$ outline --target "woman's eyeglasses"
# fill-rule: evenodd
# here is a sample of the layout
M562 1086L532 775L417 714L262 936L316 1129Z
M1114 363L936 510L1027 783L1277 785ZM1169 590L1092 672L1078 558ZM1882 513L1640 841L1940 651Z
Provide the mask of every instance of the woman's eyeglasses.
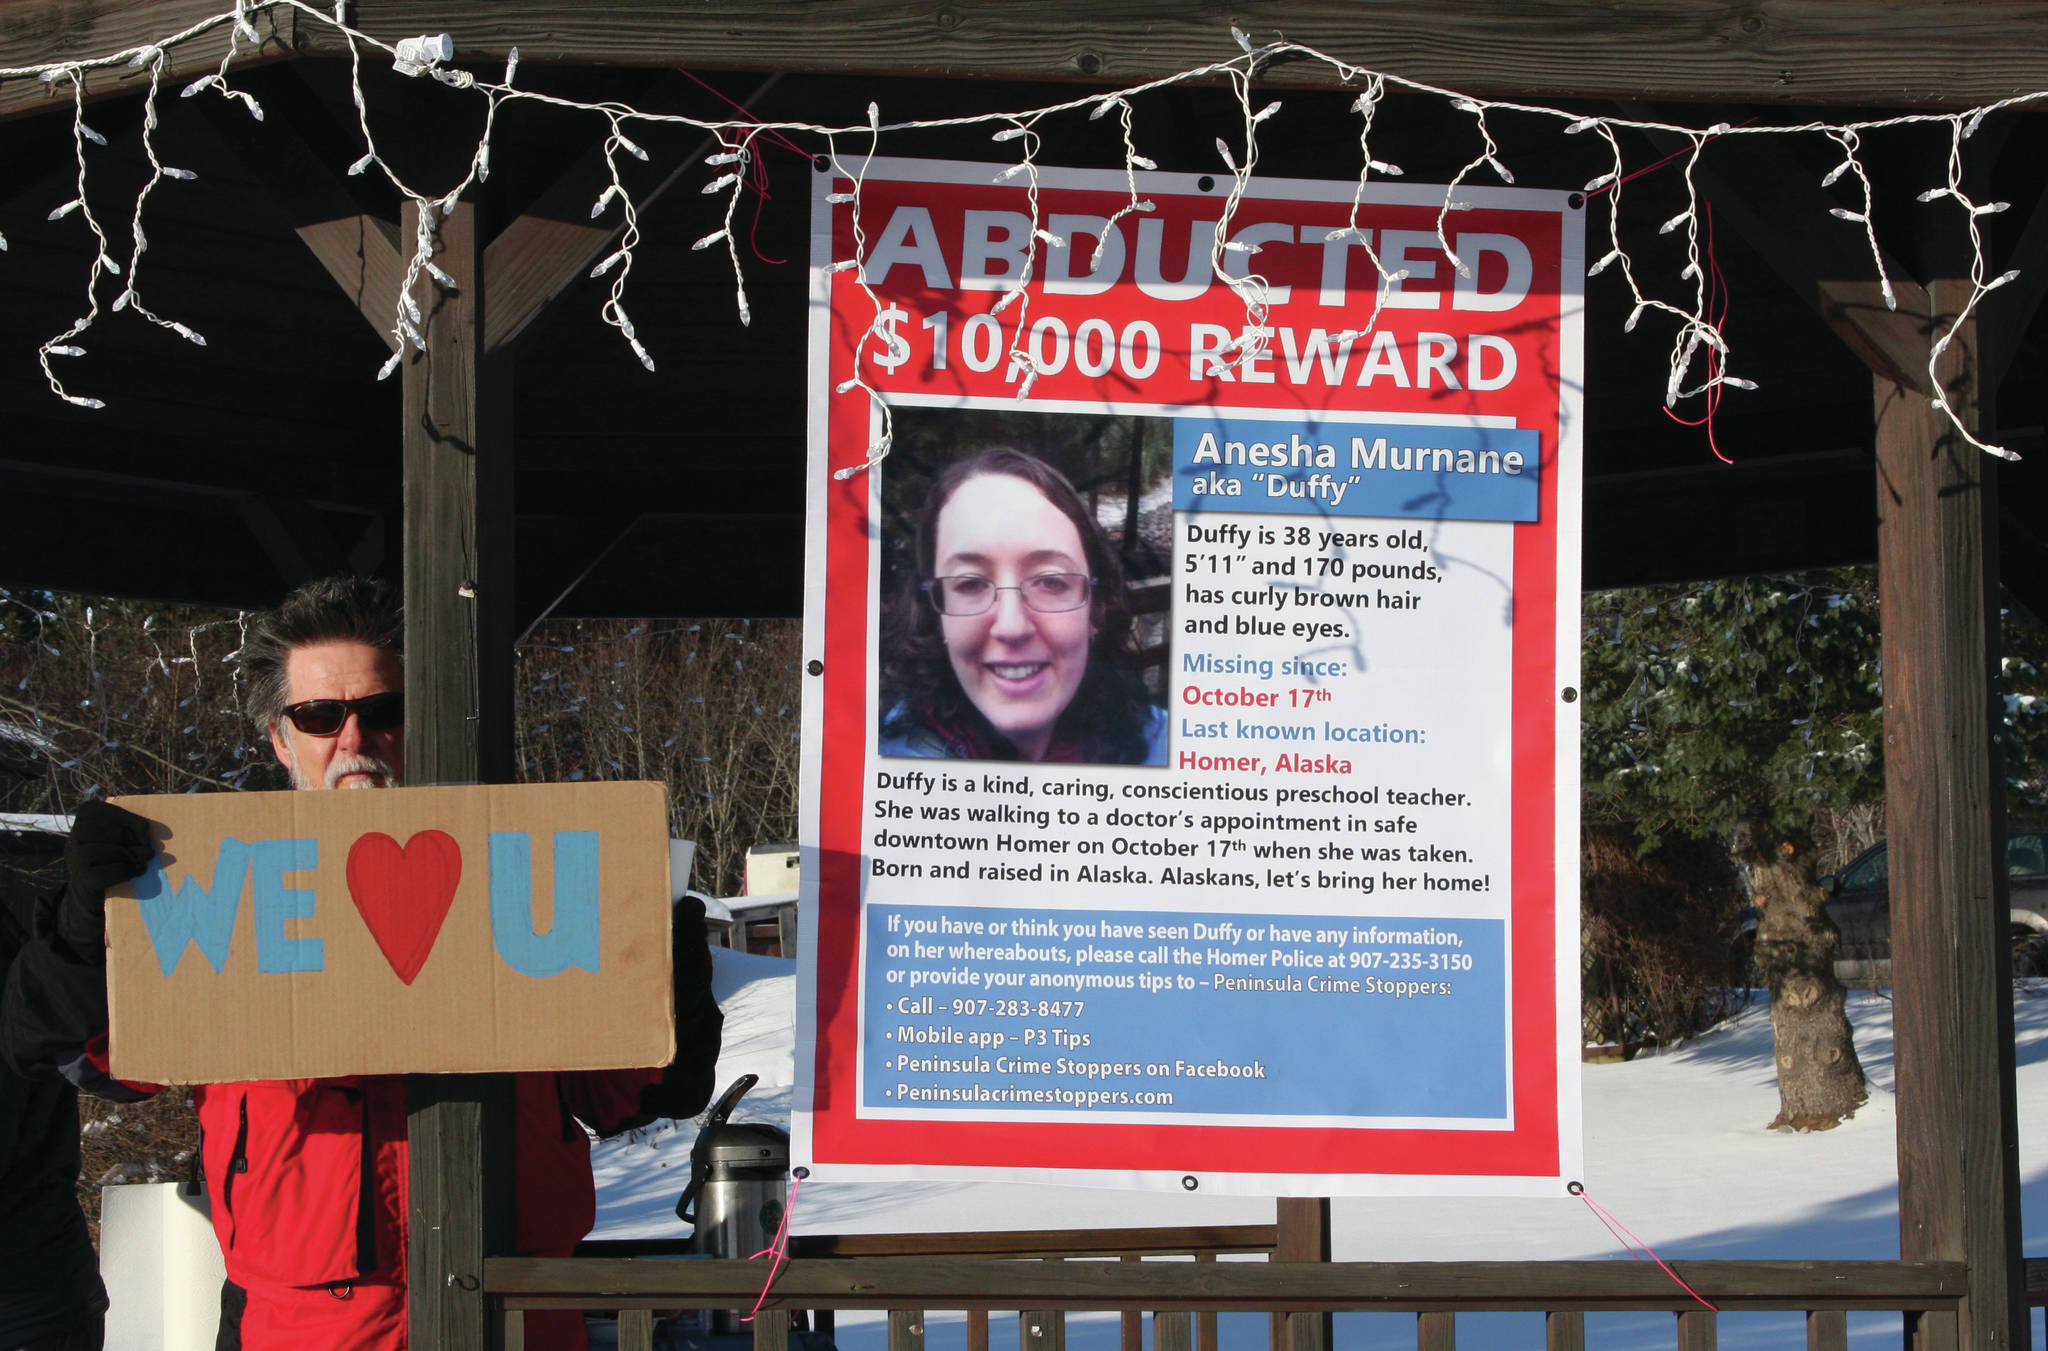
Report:
M996 586L990 578L969 574L937 577L922 583L922 588L939 614L957 617L983 614L992 609L1002 591L1016 591L1025 606L1035 612L1056 613L1076 610L1088 604L1095 579L1082 572L1047 572L1028 577L1016 586Z
M388 692L350 700L326 699L305 701L287 706L283 712L297 730L308 735L326 737L339 734L352 712L357 717L360 730L367 733L387 731L401 727L404 719L404 697L402 692Z

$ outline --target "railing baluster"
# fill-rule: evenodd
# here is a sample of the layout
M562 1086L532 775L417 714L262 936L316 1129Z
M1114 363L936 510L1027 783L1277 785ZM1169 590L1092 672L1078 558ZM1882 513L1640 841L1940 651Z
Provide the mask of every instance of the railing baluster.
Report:
M524 1351L525 1335L524 1311L516 1308L506 1308L503 1312L503 1334L502 1351Z
M618 1351L652 1351L653 1339L653 1313L651 1309L639 1308L618 1310L617 1323L617 1341Z
M1020 1351L1064 1351L1064 1312L1059 1310L1026 1310L1020 1313Z
M1546 1341L1546 1351L1586 1351L1585 1319L1583 1313L1578 1311L1547 1311L1545 1315Z
M1185 1312L1161 1312L1153 1314L1154 1351L1193 1351L1191 1340L1192 1322L1191 1315Z
M1839 1310L1819 1310L1808 1312L1806 1316L1808 1351L1846 1351L1847 1342L1846 1327L1846 1312Z
M1417 1351L1455 1351L1455 1314L1450 1312L1425 1312L1417 1315Z
M1214 1311L1202 1311L1195 1316L1196 1339L1196 1351L1219 1351L1218 1316ZM1194 1256L1197 1263L1214 1263L1217 1259L1214 1252L1199 1252Z
M780 1307L763 1307L754 1314L752 1325L754 1351L787 1351L789 1340L789 1311Z
M1135 1311L1125 1311L1120 1318L1121 1328L1120 1351L1143 1351L1143 1313ZM1142 1260L1138 1254L1126 1254L1121 1256L1120 1262L1136 1262Z
M1278 1316L1284 1328L1284 1351L1332 1351L1325 1343L1324 1331L1327 1315L1316 1311L1298 1311Z
M986 1310L973 1310L968 1313L967 1322L967 1351L988 1351L989 1325L989 1316Z
M923 1351L925 1340L925 1315L923 1310L890 1310L888 1314L888 1351Z
M1906 1313L1907 1346L1919 1351L1957 1351L1960 1342L1959 1315L1955 1309L1931 1309Z
M1717 1313L1707 1309L1690 1309L1678 1312L1678 1351L1717 1351Z

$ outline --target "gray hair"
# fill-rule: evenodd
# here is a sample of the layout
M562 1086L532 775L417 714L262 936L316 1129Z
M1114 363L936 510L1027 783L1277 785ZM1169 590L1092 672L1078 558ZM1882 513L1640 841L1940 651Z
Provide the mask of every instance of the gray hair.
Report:
M352 641L402 655L404 626L401 607L389 584L379 579L343 575L309 581L289 593L277 608L256 617L244 644L241 669L248 684L248 715L266 732L282 717L288 695L287 661L293 649L334 641Z

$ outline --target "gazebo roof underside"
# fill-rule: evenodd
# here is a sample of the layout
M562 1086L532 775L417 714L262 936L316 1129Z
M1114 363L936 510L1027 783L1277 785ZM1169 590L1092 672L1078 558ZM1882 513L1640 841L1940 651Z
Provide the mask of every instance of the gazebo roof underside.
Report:
M347 70L324 26L266 19L269 57L233 75L270 110L261 124L214 97L166 107L158 150L200 178L151 195L147 263L151 304L207 335L204 350L123 314L100 321L64 378L108 405L77 410L49 393L34 348L80 314L92 251L76 221L44 219L76 179L69 104L35 81L0 84L5 183L0 189L0 389L10 420L0 459L0 583L238 606L266 604L298 579L343 567L397 572L401 495L398 381L375 382L388 345L299 234L313 224L398 222L396 194L342 172L358 152ZM812 165L796 153L768 149L769 194L740 219L753 324L741 326L723 251L690 249L723 215L721 199L700 195L702 133L649 132L636 195L684 171L644 212L629 303L660 371L649 374L598 316L605 282L576 282L504 350L514 359L518 615L794 614L800 605L805 448L807 254ZM1662 409L1670 331L1625 333L1627 290L1610 276L1587 284L1585 581L1589 587L1812 567L1874 558L1873 380L1814 284L1861 285L1875 274L1858 230L1827 228L1822 146L1772 137L1702 157L1735 367L1761 387L1723 400L1713 430L1730 466ZM353 5L352 22L386 37L447 30L479 70L519 45L522 85L718 119L737 102L762 119L853 126L877 99L888 121L1038 107L1093 85L1119 86L1232 56L1231 11L1163 5L729 6L724 10L499 4ZM1500 6L1257 7L1234 17L1257 38L1278 31L1359 64L1499 97L1686 123L1796 123L1821 114L1784 102L1966 105L2048 85L2048 5L1962 3L1910 27L1917 6L1805 5ZM2025 458L1999 473L2002 577L2029 606L2048 613L2038 302L2040 265L1987 303L1982 426ZM515 107L501 120L480 211L485 232L521 216L587 226L595 119ZM0 2L0 67L106 52L216 11L179 0L141 6ZM1358 168L1353 96L1298 62L1269 72L1286 110L1261 141L1261 174L1345 180ZM1924 279L1956 268L1956 241L1915 197L1946 152L1946 132L1925 128L1868 146L1880 235L1905 273ZM473 146L478 103L384 68L365 77L374 124L416 182L435 183L434 158ZM2015 209L1986 220L1993 270L2034 261L2048 173L2027 113L2008 113L1979 132L1985 187ZM1139 105L1146 152L1168 170L1215 172L1215 137L1242 133L1236 100L1214 87L1164 89ZM1470 126L1434 97L1390 95L1374 145L1418 182L1444 182L1470 157ZM93 199L120 230L143 174L141 97L125 86L94 91ZM1551 126L1505 116L1491 124L1520 186L1576 188L1606 166ZM1658 257L1654 226L1686 201L1675 169L1631 182L1628 219L1651 223L1631 245ZM1007 161L984 129L895 136L887 153ZM1047 137L1044 163L1120 165L1114 135ZM1632 169L1669 150L1641 136L1622 145Z

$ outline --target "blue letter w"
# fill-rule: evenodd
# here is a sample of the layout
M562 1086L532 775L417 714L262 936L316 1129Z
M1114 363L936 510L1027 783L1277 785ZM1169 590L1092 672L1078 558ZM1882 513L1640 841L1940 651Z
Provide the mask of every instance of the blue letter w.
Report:
M189 943L196 943L216 973L225 969L241 895L251 862L252 846L228 837L222 839L210 886L202 886L194 874L182 879L173 895L163 871L161 851L153 855L144 873L134 883L142 915L164 976L171 976Z

